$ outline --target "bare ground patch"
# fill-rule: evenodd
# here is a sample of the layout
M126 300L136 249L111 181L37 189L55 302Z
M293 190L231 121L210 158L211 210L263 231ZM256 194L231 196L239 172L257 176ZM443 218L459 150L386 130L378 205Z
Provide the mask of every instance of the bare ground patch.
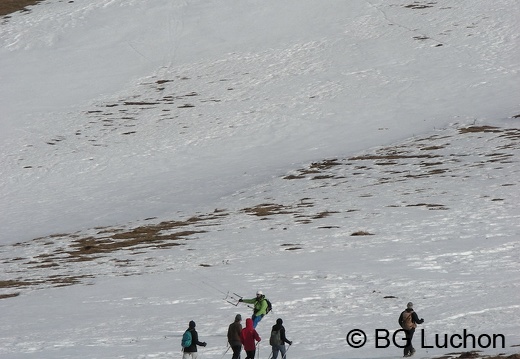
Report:
M175 220L140 226L132 228L118 228L114 227L98 228L97 233L92 235L70 234L58 234L43 238L39 238L29 242L19 243L11 247L29 248L38 246L49 248L46 252L26 257L19 256L2 260L1 264L14 266L15 270L9 271L8 276L14 279L5 279L0 281L0 289L55 287L81 283L94 275L81 274L81 269L75 268L74 263L89 262L110 263L119 268L133 265L132 260L118 260L119 253L124 251L126 255L139 254L154 250L164 249L184 245L186 240L193 239L195 234L204 233L208 230L200 227L217 225L219 220L229 214L222 210L216 210L212 214L194 216L184 220ZM14 297L7 295L3 298Z
M411 4L406 5L402 6L405 8L412 9L425 9L433 7L433 6L438 3L434 2L423 2L415 1Z
M352 232L351 236L370 236L375 235L371 233L366 231L357 231L353 233Z
M364 175L374 171L374 166L386 167L384 172L391 175L379 178L378 184L385 184L398 181L420 179L435 176L454 176L449 165L457 161L456 157L469 155L470 154L449 153L450 144L447 140L455 138L451 135L434 135L423 138L419 138L408 144L404 145L390 146L378 149L373 153L367 153L350 157L346 159L339 159L325 160L321 163L314 163L307 167L296 171L282 178L289 180L299 180L303 179L320 180L331 183L337 183L337 180L345 179L351 175ZM520 140L520 129L512 128L506 129L493 126L468 126L457 129L460 136L475 136L495 134L500 138L511 140L501 145L497 150L509 150L518 148ZM480 155L488 160L471 164L475 166L481 166L487 163L509 163L514 155L505 151L499 151L492 153L483 153ZM340 174L331 167L340 166L344 168L345 174ZM394 176L399 173L402 176Z
M274 215L279 214L291 214L295 213L292 208L292 206L287 206L279 204L271 203L263 203L265 204L260 204L253 207L245 208L243 211L251 215L262 217Z
M0 1L0 16L3 16L18 11L30 11L26 8L29 6L35 5L44 0L4 0Z
M0 295L0 300L3 299L11 298L19 296L19 294L21 293L18 292L14 293L4 294Z
M503 131L504 130L497 127L491 126L470 126L468 127L460 128L459 131L461 134L472 133L488 133L490 132L495 133L499 133Z

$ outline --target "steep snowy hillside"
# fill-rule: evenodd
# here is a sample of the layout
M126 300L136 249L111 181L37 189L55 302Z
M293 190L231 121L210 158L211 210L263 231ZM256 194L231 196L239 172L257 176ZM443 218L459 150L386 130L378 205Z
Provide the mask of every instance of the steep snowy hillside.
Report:
M227 358L226 331L237 312L249 317L251 308L226 302L228 292L250 297L260 288L274 304L274 310L259 325L258 359L269 358L268 335L277 318L282 318L292 344L287 358L399 358L403 351L395 345L379 348L378 331L395 334L398 315L410 300L424 321L414 337L417 358L454 357L473 349L483 354L516 353L520 343L520 268L519 149L519 1L473 1L354 0L350 1L272 0L44 0L28 11L3 18L0 24L0 306L2 316L0 357L9 359L180 358L180 337L192 319L207 347L200 350L199 358ZM354 349L346 340L356 328L368 334L364 347ZM458 345L464 332L479 339L471 345ZM486 338L503 339L487 345Z
M232 306L223 300L228 290L247 296L260 288L269 294L276 310L258 328L265 340L276 317L283 317L294 343L290 354L300 358L387 357L399 356L400 348L377 349L372 333L377 329L395 330L397 315L406 301L413 300L426 320L424 341L428 347L418 349L421 358L460 352L461 348L434 348L436 335L454 335L466 330L475 335L501 334L506 338L505 347L467 347L491 354L516 352L512 346L520 343L518 305L520 212L517 206L520 130L473 126L441 130L386 147L380 147L346 158L325 159L222 199L210 213L182 213L168 222L152 218L123 227L109 227L56 235L2 248L3 296L16 296L0 303L6 316L3 353L13 358L31 357L31 353L40 358L168 358L174 356L185 323L192 319L199 323L199 331L210 344L204 351L206 357L220 358L226 350L225 333L227 322L237 311L246 316L250 309ZM369 333L369 343L362 349L348 348L344 335L358 327ZM270 349L264 342L261 357L267 357ZM66 289L52 288L72 285Z
M332 1L327 6L315 1L227 1L107 0L64 2L51 0L39 4L28 14L16 14L2 24L0 39L0 95L2 110L0 199L2 243L12 243L51 233L121 223L145 217L170 217L177 211L206 211L214 202L240 188L247 188L304 163L353 153L372 146L390 143L455 122L469 125L518 115L519 72L518 67L519 2L511 0L496 4L485 1L442 1L423 3L404 1Z

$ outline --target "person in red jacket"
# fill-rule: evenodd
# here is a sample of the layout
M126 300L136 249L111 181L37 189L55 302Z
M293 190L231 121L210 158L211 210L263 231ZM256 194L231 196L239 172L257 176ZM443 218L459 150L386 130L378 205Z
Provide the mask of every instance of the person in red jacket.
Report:
M246 352L246 359L254 359L256 351L256 342L260 342L262 340L253 326L253 320L250 318L246 318L246 326L241 332L241 341Z

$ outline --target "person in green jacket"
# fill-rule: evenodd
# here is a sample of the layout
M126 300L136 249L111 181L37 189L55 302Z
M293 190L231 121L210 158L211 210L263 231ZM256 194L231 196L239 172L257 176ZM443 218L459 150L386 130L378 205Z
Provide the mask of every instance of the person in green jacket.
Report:
M266 313L267 313L268 305L266 298L262 291L257 291L255 298L249 299L239 299L239 302L250 304L254 304L252 319L253 321L253 327L256 328L256 327Z

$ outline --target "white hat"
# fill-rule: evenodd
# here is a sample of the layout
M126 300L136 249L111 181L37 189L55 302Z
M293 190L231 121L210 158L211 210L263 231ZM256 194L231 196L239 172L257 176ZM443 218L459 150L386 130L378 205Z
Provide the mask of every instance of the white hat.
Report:
M259 295L263 295L263 292L260 290L258 290L256 294L258 296Z

